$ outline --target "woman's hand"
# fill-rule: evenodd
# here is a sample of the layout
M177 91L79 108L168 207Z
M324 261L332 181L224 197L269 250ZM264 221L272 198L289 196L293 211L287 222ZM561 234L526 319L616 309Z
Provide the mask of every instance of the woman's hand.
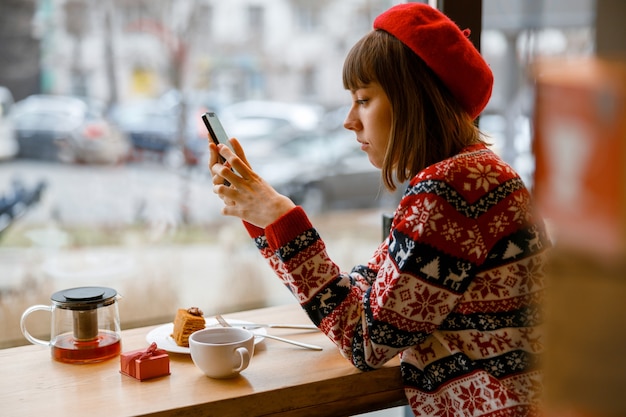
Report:
M210 157L209 162L209 168L212 174L213 190L224 202L222 214L238 217L263 229L296 206L288 197L281 195L251 169L240 143L234 138L230 140L234 153L224 144L216 145L209 140ZM224 164L220 163L220 155L227 160Z

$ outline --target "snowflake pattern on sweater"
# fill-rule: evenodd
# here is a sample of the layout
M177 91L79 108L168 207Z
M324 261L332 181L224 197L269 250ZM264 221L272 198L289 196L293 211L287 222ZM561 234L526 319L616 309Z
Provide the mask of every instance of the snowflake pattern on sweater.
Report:
M370 261L345 273L329 258L323 242L301 208L296 208L264 230L246 225L258 248L313 321L339 348L341 353L364 372L379 367L400 354L402 375L408 401L414 413L421 416L527 416L537 414L542 375L538 360L543 348L541 328L546 254L549 242L542 220L533 213L530 194L516 173L484 145L474 145L455 156L427 168L412 179L395 213L389 237L378 247Z

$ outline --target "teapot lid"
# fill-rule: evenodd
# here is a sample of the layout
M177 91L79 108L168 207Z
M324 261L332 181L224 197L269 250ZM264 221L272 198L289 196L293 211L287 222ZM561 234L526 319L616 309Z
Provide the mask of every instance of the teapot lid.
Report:
M80 309L93 309L114 303L117 292L113 289L105 287L77 287L58 291L51 296L51 300L57 304L60 308Z

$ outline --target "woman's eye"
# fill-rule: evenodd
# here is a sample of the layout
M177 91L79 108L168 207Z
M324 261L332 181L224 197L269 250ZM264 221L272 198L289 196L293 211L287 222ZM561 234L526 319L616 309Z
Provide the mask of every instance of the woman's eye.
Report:
M368 100L366 99L359 99L355 100L356 104L361 105L362 105L366 104Z

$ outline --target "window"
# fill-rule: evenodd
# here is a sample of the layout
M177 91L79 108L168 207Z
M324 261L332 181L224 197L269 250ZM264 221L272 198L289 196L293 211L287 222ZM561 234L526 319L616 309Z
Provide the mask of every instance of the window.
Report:
M349 99L341 84L341 67L346 53L356 39L371 28L373 16L400 0L279 0L271 1L175 0L115 0L89 3L90 26L83 40L83 58L72 67L72 37L66 33L63 1L27 2L52 9L41 26L40 47L12 56L11 69L16 74L42 73L37 83L8 86L18 100L37 91L45 75L50 90L59 95L71 95L73 70L83 73L87 95L106 102L118 92L119 102L109 104L126 116L113 120L114 111L107 112L106 129L97 124L88 126L89 132L121 129L131 148L127 158L115 164L75 164L18 157L0 162L0 198L16 195L17 178L30 191L43 179L47 184L39 200L29 205L13 219L0 215L0 347L26 343L19 330L19 316L29 305L47 303L53 291L86 284L108 285L121 292L120 315L124 327L161 323L171 320L177 308L197 305L208 314L294 301L257 254L238 220L222 216L206 168L206 131L198 115L207 109L221 112L227 104L254 99L306 101L340 109L334 126L339 133L346 110L341 108ZM518 16L514 23L522 23L520 2L485 0L483 52L495 73L496 83L491 103L519 104L502 93L526 90L505 76L522 71L517 36L503 36L521 28L497 27L509 23L509 16ZM329 210L321 223L316 223L339 264L348 268L367 259L380 238L380 215ZM522 107L508 120L514 123L510 141L502 107L489 109L495 117L481 119L502 146L513 144L527 148L530 134L526 107ZM1 2L0 22L8 29L0 32L0 45L32 42L31 23L33 16L23 12L22 2ZM591 28L594 22L582 1L543 1L583 13L577 26ZM586 50L589 31L560 28L571 46ZM289 167L272 158L267 162L268 178L282 168L292 173L312 167L311 162ZM105 52L104 4L110 4L112 50ZM546 32L541 37L529 38L527 45L561 45L562 38ZM258 134L267 118L238 126L248 128L240 136ZM554 13L555 26L568 26L571 13ZM185 47L170 54L168 42L182 42ZM29 53L46 58L39 69ZM225 125L227 132L235 135L236 128ZM173 58L179 58L184 65L173 65ZM141 85L141 96L131 88ZM137 85L137 68L143 69ZM35 119L31 126L44 127ZM184 6L194 4L191 14ZM279 181L287 176L278 171ZM99 144L91 138L87 145Z
M319 9L319 5L315 2L300 2L295 5L295 10L296 24L298 29L303 32L312 32L319 27L320 13Z
M264 10L262 6L253 5L248 7L248 23L250 31L253 36L258 36L263 34L264 30Z

